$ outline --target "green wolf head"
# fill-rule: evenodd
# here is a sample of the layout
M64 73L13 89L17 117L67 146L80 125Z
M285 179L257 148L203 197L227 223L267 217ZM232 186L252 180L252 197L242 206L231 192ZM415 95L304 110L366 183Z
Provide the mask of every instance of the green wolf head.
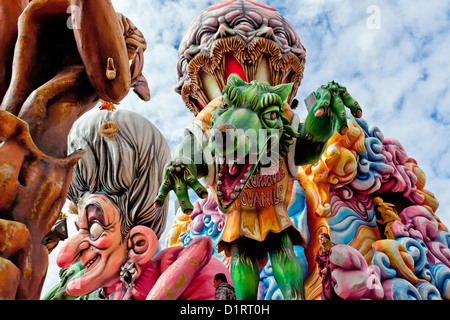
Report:
M215 157L218 204L221 211L226 212L238 197L253 174L262 172L262 168L270 168L278 170L278 160L286 155L295 137L299 135L295 130L290 127L290 122L283 114L284 102L291 92L292 84L283 84L272 87L267 83L254 81L248 84L235 74L231 74L222 93L222 104L211 114L210 143L210 149Z

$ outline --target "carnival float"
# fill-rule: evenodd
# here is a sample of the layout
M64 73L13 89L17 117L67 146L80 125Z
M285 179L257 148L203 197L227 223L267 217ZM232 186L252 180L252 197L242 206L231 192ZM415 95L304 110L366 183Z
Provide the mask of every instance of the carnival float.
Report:
M213 276L224 272L235 288L237 299L279 300L360 299L385 300L450 300L450 233L437 216L438 200L426 187L426 174L395 138L386 138L379 128L366 122L360 105L343 85L330 80L305 99L307 117L301 120L295 110L300 104L295 98L302 81L307 52L294 28L278 10L253 0L221 1L200 13L187 30L178 48L176 91L192 114L191 124L186 127L183 139L171 150L158 128L142 115L115 106L133 89L140 99L150 101L150 91L143 72L146 39L132 21L114 10L110 0L53 0L9 1L0 3L1 22L4 33L0 49L1 74L0 147L0 299L39 299L47 272L49 252L59 245L60 283L44 295L44 299L185 300L214 300ZM66 202L76 219L77 233L68 237L62 208ZM169 193L173 194L179 204L173 224L167 226ZM100 104L100 110L82 115ZM66 28L68 19L76 28ZM166 239L160 237L169 228Z

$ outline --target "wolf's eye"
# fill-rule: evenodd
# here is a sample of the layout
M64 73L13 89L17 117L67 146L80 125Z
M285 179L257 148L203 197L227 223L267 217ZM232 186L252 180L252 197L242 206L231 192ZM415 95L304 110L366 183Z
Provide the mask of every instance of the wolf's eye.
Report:
M267 120L276 120L278 114L276 113L278 112L273 111L272 112L268 112L263 115L263 117Z
M262 115L262 119L265 124L269 127L275 127L278 123L280 119L279 114L280 114L279 107L275 106L274 106L267 108L265 112Z
M218 109L218 115L220 115L225 112L229 109L229 107L228 103L224 101L220 106Z

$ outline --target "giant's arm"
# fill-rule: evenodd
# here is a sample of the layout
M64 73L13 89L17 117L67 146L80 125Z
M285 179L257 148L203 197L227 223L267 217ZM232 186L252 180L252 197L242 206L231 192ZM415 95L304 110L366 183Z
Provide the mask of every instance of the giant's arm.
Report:
M110 0L98 0L94 1L84 0L71 0L72 22L74 29L75 39L90 82L98 96L105 101L116 102L120 102L127 94L129 90L131 82L131 76L127 49L123 34L118 21L116 13Z
M0 103L3 99L3 97L7 90L11 79L13 57L14 53L14 47L17 39L18 31L18 18L28 4L29 0L2 0L0 3L0 29L2 32L2 37L0 43Z
M158 207L162 205L170 191L173 190L178 198L181 208L184 213L190 214L194 208L189 200L188 191L189 187L193 189L199 197L207 197L207 192L204 186L197 180L208 175L208 145L206 137L199 127L193 125L186 130L183 140L179 142L172 152L172 160L166 166L164 170L163 182L160 188L158 195L155 200L155 205Z
M208 151L208 142L204 136L204 134L199 127L193 125L186 129L185 135L181 141L176 145L172 153L172 159L182 159L185 163L190 165L195 166L195 170L197 174L196 177L201 178L208 175L208 169L207 160L205 159L205 155Z

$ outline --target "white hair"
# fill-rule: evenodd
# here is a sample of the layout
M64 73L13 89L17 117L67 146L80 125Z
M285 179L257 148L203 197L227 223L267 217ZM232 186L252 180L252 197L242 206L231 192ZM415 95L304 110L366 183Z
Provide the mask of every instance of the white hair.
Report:
M108 197L120 210L122 229L123 240L134 225L144 225L152 228L159 238L162 234L166 226L168 206L168 198L162 207L157 209L152 205L161 184L164 166L170 159L170 150L166 140L158 129L152 123L142 116L134 112L126 110L117 110L113 112L101 111L89 113L81 118L75 123L68 136L68 148L69 154L80 149L86 150L85 156L75 165L72 181L67 195L68 199L77 204L85 194L99 193ZM104 129L105 123L112 124L117 130L110 135L98 133L100 128Z

